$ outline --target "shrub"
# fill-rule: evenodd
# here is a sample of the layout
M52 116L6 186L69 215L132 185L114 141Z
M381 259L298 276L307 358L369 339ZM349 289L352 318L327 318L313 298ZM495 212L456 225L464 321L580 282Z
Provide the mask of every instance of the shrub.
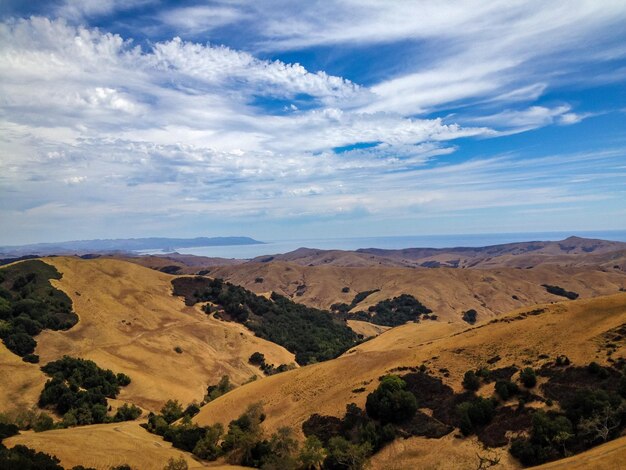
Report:
M22 359L24 362L33 363L39 363L39 356L35 354L26 354L26 355L22 357Z
M537 381L536 373L533 369L529 367L525 367L520 373L520 379L523 384L526 388L532 388L536 385Z
M497 380L495 386L495 391L498 396L504 401L508 400L511 397L519 393L519 387L514 383L508 380Z
M126 403L119 407L114 416L113 420L117 422L134 420L141 416L142 412L140 408L132 404L130 405Z
M209 385L207 388L207 392L204 398L205 402L210 402L223 395L235 388L231 383L228 375L223 375L218 384L214 385Z
M463 313L462 319L466 322L473 325L477 320L477 311L474 309L469 309Z
M402 379L394 375L389 375L382 378L381 382L377 389L368 395L366 402L366 409L369 416L384 423L393 422L399 422L410 419L414 416L417 410L417 400L413 394L405 390L407 384Z
M254 352L249 358L248 362L251 364L258 366L261 366L265 364L265 355L259 352Z
M33 424L33 430L36 432L41 432L49 430L54 429L55 426L52 417L45 413L40 413L37 417Z
M565 290L565 289L559 286L550 285L546 284L542 284L546 291L554 295L565 297L571 300L576 300L579 296L579 294L575 292Z
M174 351L179 354L182 354L183 353L183 349L179 346L175 346L177 347L174 347Z
M478 397L471 401L465 402L458 405L456 410L460 425L461 432L465 435L473 434L477 427L486 425L492 420L495 413L495 402L491 399L487 399L480 397Z
M475 372L470 370L465 373L462 384L465 389L472 391L477 391L480 386L480 381Z
M16 424L0 422L0 441L1 441L6 438L10 437L19 433L19 429L17 425Z
M185 460L182 456L177 459L172 458L171 456L167 463L164 467L163 470L186 470L188 469L188 465Z

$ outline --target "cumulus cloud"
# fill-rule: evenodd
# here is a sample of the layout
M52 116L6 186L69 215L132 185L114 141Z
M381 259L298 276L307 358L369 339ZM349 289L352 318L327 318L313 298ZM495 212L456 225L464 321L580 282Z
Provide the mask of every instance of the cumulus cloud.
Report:
M8 198L0 211L1 219L14 221L14 239L50 224L78 227L83 219L92 231L79 236L96 236L110 224L152 231L202 219L263 220L367 214L379 220L394 216L409 217L422 212L433 214L475 208L568 202L596 197L566 183L541 177L538 167L552 175L562 161L537 163L537 170L521 167L515 175L506 172L519 161L512 157L484 158L468 162L444 160L456 151L455 140L470 137L491 137L553 124L574 124L587 116L566 104L555 106L526 105L546 91L547 82L534 76L531 83L511 83L506 74L513 74L527 59L518 53L505 60L496 53L487 61L465 55L461 64L443 57L435 67L410 72L367 86L321 71L312 71L296 63L261 59L244 50L174 38L140 45L120 35L80 25L80 20L122 7L113 1L98 5L90 3L71 11L72 2L59 9L71 20L42 18L10 19L0 23L0 183ZM318 40L309 25L318 23L304 13L271 47L290 47L298 41L326 43L357 40L361 25L373 18L358 16L355 28L320 29ZM442 118L419 114L470 98L485 101L492 114ZM191 28L213 28L240 19L239 6L235 3L211 17L211 11L198 6ZM570 157L571 182L588 172L589 157L578 161ZM397 33L375 25L371 36L377 41L397 40ZM398 29L400 35L412 32L417 24L409 17ZM189 17L182 10L169 21L173 26ZM275 25L264 17L260 25L268 35ZM469 20L449 12L459 28ZM438 37L444 30L431 29L423 37ZM614 157L603 156L600 161L606 170ZM366 15L380 7L369 5L358 15ZM400 4L393 4L392 13L400 15Z

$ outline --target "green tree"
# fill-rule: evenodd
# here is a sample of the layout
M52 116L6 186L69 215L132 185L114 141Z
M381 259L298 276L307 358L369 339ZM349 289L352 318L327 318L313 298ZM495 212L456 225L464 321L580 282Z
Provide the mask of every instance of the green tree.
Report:
M480 386L480 381L478 377L474 371L468 370L470 371L465 372L462 384L465 389L472 391L477 391Z
M340 436L336 436L330 439L329 444L328 456L326 460L331 468L344 468L348 470L360 470L364 468L368 458L372 451L372 449L369 443L359 444L354 444Z
M318 470L322 468L322 465L326 456L326 451L323 446L321 441L315 436L309 436L304 443L298 458L304 470Z
M161 415L166 422L170 424L177 420L181 418L183 414L183 410L182 406L178 400L173 400L169 399L161 409Z
M528 388L532 388L537 384L537 379L535 371L530 367L525 367L520 373L520 379L524 386Z
M366 402L366 409L369 416L384 423L391 422L401 422L412 418L415 414L417 410L417 400L413 394L405 390L406 386L406 382L396 375L389 375L384 377L376 390L368 395Z

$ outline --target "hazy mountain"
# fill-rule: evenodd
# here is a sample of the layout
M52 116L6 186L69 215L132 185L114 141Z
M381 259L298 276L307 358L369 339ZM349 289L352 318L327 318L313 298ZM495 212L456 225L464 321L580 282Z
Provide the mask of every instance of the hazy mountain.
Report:
M48 255L53 254L80 253L93 253L147 250L163 250L172 251L178 248L184 248L208 246L217 246L240 245L262 244L263 242L247 237L208 237L186 238L168 238L158 237L144 238L83 240L52 243L44 243L16 246L10 246L0 247L0 256L19 256L30 254Z

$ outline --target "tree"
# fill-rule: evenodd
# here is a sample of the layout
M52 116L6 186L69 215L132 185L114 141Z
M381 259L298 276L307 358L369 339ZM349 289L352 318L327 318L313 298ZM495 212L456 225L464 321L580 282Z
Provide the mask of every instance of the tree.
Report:
M465 373L462 384L465 389L472 391L477 391L480 386L480 381L475 372L470 370Z
M366 411L369 416L384 423L393 422L399 422L411 419L415 414L417 410L417 400L413 394L405 390L406 386L406 382L396 375L389 375L384 377L376 390L368 395L366 402Z
M326 452L320 440L315 436L309 436L304 443L298 458L304 470L320 470L326 456Z
M219 422L213 426L207 427L205 436L199 440L193 450L193 454L202 459L211 461L216 459L221 455L222 451L218 444L223 432L223 427Z
M525 367L520 373L520 379L524 386L528 388L532 388L536 385L537 381L536 374L534 370L530 367Z
M339 435L330 439L329 444L329 452L326 460L329 468L344 468L348 470L360 470L364 468L368 457L371 453L372 449L369 443L359 444L354 444Z
M470 309L463 313L462 319L468 323L473 325L476 322L477 318L477 311L474 309Z
M254 352L249 358L249 363L258 366L265 364L265 355L259 352Z
M161 415L166 422L170 424L177 420L181 418L183 414L182 406L178 400L168 400L165 404L161 410Z

